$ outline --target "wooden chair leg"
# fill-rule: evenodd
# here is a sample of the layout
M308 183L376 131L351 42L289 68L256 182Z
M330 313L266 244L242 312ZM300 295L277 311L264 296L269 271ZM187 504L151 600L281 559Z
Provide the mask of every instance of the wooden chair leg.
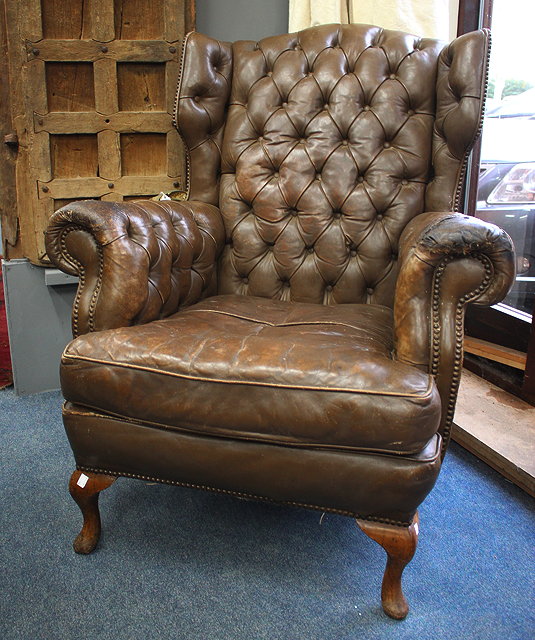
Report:
M100 537L101 525L98 503L99 493L111 485L116 480L116 476L86 472L75 470L71 477L69 485L69 492L81 510L83 515L83 525L81 530L73 544L74 551L81 554L88 554L92 552L96 546Z
M417 544L419 528L418 514L417 513L409 527L396 526L357 519L357 523L363 532L383 547L387 553L387 562L382 584L382 606L386 614L395 619L402 619L406 617L409 607L402 590L401 580L403 571L414 555Z

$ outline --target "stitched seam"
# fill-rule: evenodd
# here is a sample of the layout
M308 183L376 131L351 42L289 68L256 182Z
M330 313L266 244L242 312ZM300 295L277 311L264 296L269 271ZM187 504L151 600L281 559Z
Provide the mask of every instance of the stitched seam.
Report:
M208 438L249 442L289 448L294 448L335 452L382 456L422 463L429 463L436 459L437 455L440 451L440 447L436 446L433 455L427 458L420 458L414 457L428 447L429 441L421 450L400 452L399 451L343 445L315 443L305 443L297 441L281 441L267 438L246 436L235 433L221 433L209 431L202 431L186 426L170 425L145 419L138 420L117 412L111 412L84 402L83 407L91 411L78 411L66 406L67 400L63 404L63 411L68 414L84 417L90 416L98 419L102 418L117 422L125 422L137 426L153 426L169 432L189 436L193 434Z
M119 476L153 482L203 490L232 496L277 504L281 504L328 512L357 518L358 519L406 527L410 526L411 522L401 521L358 514L352 511L327 507L294 501L277 500L275 499L245 492L217 488L206 485L163 479L158 477L132 473L107 470L77 464L78 470L115 476Z
M278 323L273 323L268 321L224 311L209 309L189 309L183 313L195 313L199 312L206 313L213 313L244 320L249 321L268 326L273 327L305 326L310 325L330 325L341 326L353 329L357 331L363 331L362 327L355 326L347 323L335 321L301 321Z
M427 389L422 393L403 393L391 391L362 389L339 387L325 387L306 385L295 385L266 382L242 380L210 378L202 376L195 376L187 374L167 371L150 367L128 363L106 361L100 359L77 355L68 354L64 354L62 359L79 360L110 366L145 371L190 380L194 380L203 382L267 387L317 391L339 392L375 395L427 399L432 394L433 380L431 376L428 376L429 380Z

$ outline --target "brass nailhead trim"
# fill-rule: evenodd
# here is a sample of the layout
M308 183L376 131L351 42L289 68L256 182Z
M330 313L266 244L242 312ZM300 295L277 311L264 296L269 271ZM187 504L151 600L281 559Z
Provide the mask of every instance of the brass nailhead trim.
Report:
M103 268L103 251L101 246L97 243L96 245L97 247L99 263L98 272L97 282L90 302L88 318L88 322L90 331L95 331L95 310L97 302L99 297L102 284Z
M83 265L70 254L66 246L66 238L72 231L81 231L91 233L88 229L80 225L71 224L62 231L60 238L60 243L62 258L77 270L79 278L79 283L73 307L72 317L73 319L73 333L75 337L79 335L79 305L82 293L86 284L85 273ZM94 331L95 327L94 320L95 310L102 284L103 266L103 258L102 247L96 241L99 263L97 282L90 301L88 317L88 323L90 331ZM73 217L74 213L69 209L66 213Z
M471 151L475 142L480 135L483 127L484 119L484 110L480 108L480 116L478 126L471 141L466 150L459 170L456 190L454 198L454 210L459 211L464 180ZM489 69L491 50L491 34L489 30L485 29L487 40L486 55L485 76L483 80L483 88L481 101L481 105L485 104L488 92L489 78Z
M189 38L194 32L192 31L185 35L182 43L180 57L180 65L173 111L173 124L179 135L185 149L186 169L186 178L185 182L186 200L188 200L190 196L190 174L191 162L189 146L186 143L181 133L178 123L178 111L180 94L185 63L186 48Z
M485 270L484 278L478 287L461 298L457 305L455 319L455 344L452 379L443 429L442 457L444 457L449 441L450 436L461 373L461 366L463 355L464 323L464 309L467 303L477 298L490 284L493 272L492 263L487 256L480 254L475 254L471 257L481 262ZM439 310L440 306L440 296L441 280L446 268L456 257L447 255L441 262L435 270L433 282L432 309L432 328L431 363L430 368L433 378L437 376L440 363L440 353L441 331Z
M292 506L303 507L309 509L328 512L364 520L398 526L409 527L412 523L408 522L370 516L364 516L351 511L292 501L280 501L263 496L230 490L217 488L205 485L162 479L157 477L125 472L111 471L98 468L77 465L77 470L129 478L138 479L150 482L155 482L188 488L199 489L212 492L276 504L282 504Z
M72 326L74 335L78 336L79 304L81 293L85 285L85 273L83 269L83 265L74 258L68 251L66 245L66 236L74 230L83 230L80 226L73 225L62 230L60 237L60 246L62 258L78 272L79 280L77 291L73 305L72 316Z

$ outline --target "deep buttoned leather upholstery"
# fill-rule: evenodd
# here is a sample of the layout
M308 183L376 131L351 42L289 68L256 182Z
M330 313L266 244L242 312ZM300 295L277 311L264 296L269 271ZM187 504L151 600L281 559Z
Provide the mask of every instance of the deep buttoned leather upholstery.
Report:
M445 49L442 42L362 25L326 25L312 30L228 46L191 33L185 47L184 76L180 83L177 106L179 128L190 150L191 174L190 197L218 203L225 223L227 242L220 264L220 292L319 303L374 303L392 306L398 270L398 239L409 221L424 210L451 211L459 206L458 195L463 164L480 124L483 91L486 39L482 33L466 35ZM217 200L211 193L220 178ZM205 185L211 170L210 190Z
M367 25L328 25L253 42L223 43L193 32L185 40L176 103L176 122L187 149L188 191L185 202L75 202L54 213L47 234L48 255L63 270L81 276L73 313L74 341L65 349L61 370L65 425L78 468L90 473L144 478L357 516L361 520L407 528L436 479L449 438L461 368L464 309L467 303L493 304L504 297L515 275L512 242L501 229L458 213L469 152L479 133L486 88L488 33L484 30L462 36L449 45Z

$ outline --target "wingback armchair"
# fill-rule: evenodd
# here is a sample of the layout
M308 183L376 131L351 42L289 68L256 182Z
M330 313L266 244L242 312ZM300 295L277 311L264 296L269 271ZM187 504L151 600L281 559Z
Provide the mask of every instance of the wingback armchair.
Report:
M121 475L348 515L388 552L381 599L387 615L402 619L409 609L401 589L401 573L414 554L418 535L417 509L436 481L449 438L461 369L464 309L467 303L494 304L504 297L515 275L511 239L499 228L458 213L469 154L481 128L490 35L484 30L465 35L448 44L367 25L327 25L253 42L223 43L194 32L185 38L176 102L176 122L187 151L187 197L184 201L74 202L54 213L47 232L47 254L58 267L81 278L72 315L74 339L65 349L61 365L65 428L77 463L69 488L85 519L74 550L89 554L101 533L97 495Z

